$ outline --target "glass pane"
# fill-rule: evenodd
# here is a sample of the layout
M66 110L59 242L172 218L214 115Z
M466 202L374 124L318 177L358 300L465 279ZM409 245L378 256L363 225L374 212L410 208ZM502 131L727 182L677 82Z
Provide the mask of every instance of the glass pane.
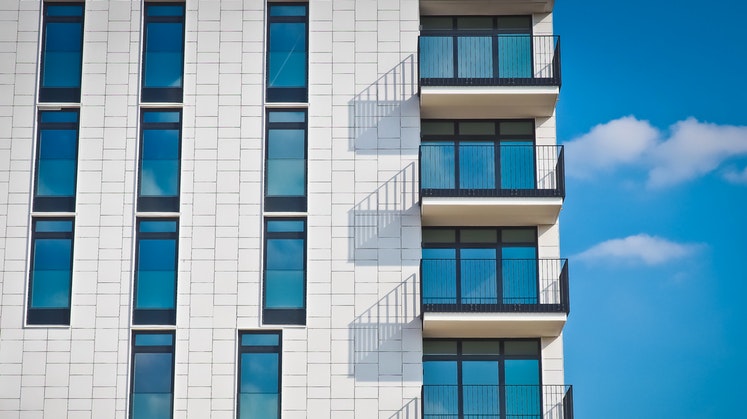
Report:
M536 243L535 230L531 229L503 229L502 234L502 241L505 243Z
M65 220L37 220L34 227L36 232L72 232L73 226L73 221Z
M43 123L53 123L57 122L62 123L74 123L78 122L78 111L41 111L40 114L40 121Z
M275 346L279 345L280 341L280 335L272 333L247 333L241 335L241 346Z
M464 30L493 30L493 17L457 17L457 29Z
M493 73L492 37L488 36L464 36L458 38L458 77L463 78L493 78Z
M40 134L40 147L39 154L41 159L75 159L77 147L77 130L61 130L43 129Z
M534 341L505 341L504 344L504 348L507 355L520 355L539 356L539 346L538 342Z
M507 417L540 418L541 410L541 401L539 381L539 362L536 360L505 360L506 408Z
M268 55L269 65L269 74L268 87L306 87L306 68L307 64L306 51L306 23L271 23L269 36L270 42Z
M457 385L457 361L423 361L423 381L424 385Z
M148 16L184 16L184 6L180 5L148 5L146 8Z
M70 299L70 288L71 274L70 270L43 270L35 267L32 273L31 307L34 308L68 308Z
M455 76L454 71L453 45L453 38L441 36L422 36L420 39L420 78L452 78Z
M243 353L241 356L240 393L277 393L279 388L279 379L278 375L279 371L279 358L277 353Z
M35 240L34 265L34 270L59 270L70 271L71 265L72 245L72 241L66 238L54 239L45 238Z
M83 16L83 5L55 5L47 4L46 11L47 16Z
M507 304L538 304L538 284L536 251L534 247L504 247L502 251L502 276L503 302Z
M460 122L459 125L459 131L460 135L495 135L495 122Z
M457 344L455 341L433 340L423 340L423 351L424 355L456 355L457 351Z
M279 418L279 413L278 409L279 403L279 397L277 393L267 394L251 394L241 393L239 396L239 419L255 419L260 418L265 419L275 419Z
M459 164L460 188L465 189L495 189L495 148L493 143L481 142L461 142L459 146L460 148Z
M493 229L462 229L460 232L460 243L497 243L498 239L497 234L497 230Z
M508 31L512 31L522 33L531 33L532 25L532 20L531 16L498 16L497 21L498 29L502 32Z
M467 340L462 343L462 349L463 354L468 355L500 355L500 342L495 340L479 341L471 341Z
M145 53L145 68L143 76L145 87L182 87L183 61L183 23L150 22L147 26L147 33Z
M501 135L533 135L534 131L534 121L504 121L499 124L499 127Z
M421 25L421 30L449 30L453 29L453 19L450 17L423 16L422 16L420 19Z
M173 343L173 334L162 334L146 333L143 333L135 335L135 346L171 346Z
M533 189L535 186L534 147L532 141L502 141L500 147L501 189Z
M180 113L175 111L147 111L143 113L143 123L179 123L181 118L180 117Z
M425 136L428 135L454 135L454 122L422 121L421 124L421 135Z
M502 78L531 78L532 74L531 35L498 35L497 39L498 45L498 76Z
M39 161L36 196L74 196L76 183L75 181L76 167L77 160L73 159L42 159Z
M456 261L453 256L454 250L451 250L451 257L440 259L426 259L426 249L423 249L424 257L422 261L422 299L424 304L455 304L457 295L456 290ZM432 254L430 256L436 256Z
M432 243L455 243L456 239L455 240L456 235L455 230L451 229L431 229L425 228L422 230L423 242Z
M268 269L265 273L265 295L266 299L265 304L266 308L304 308L304 272L301 270L272 270Z
M304 251L304 239L268 239L266 245L266 269L291 270L302 270L304 265L305 258Z
M267 196L305 196L306 184L305 174L306 170L305 159L291 159L279 160L273 159L267 161Z
M271 129L268 133L268 158L273 159L292 158L301 159L305 158L305 131L302 129L295 130L287 129L277 130L279 129Z
M170 393L166 394L156 393L136 393L132 395L132 415L131 419L153 419L172 418L172 413L171 404L172 396Z
M461 249L460 255L462 259L460 268L462 297L461 302L465 304L497 304L497 274L496 249Z
M147 221L141 221L139 225L139 230L141 233L156 232L177 232L177 222L169 220L163 221L159 221L149 220Z
M135 305L137 309L171 309L175 308L175 292L176 280L174 271L151 271L139 270L137 278L137 292Z
M282 123L287 122L291 123L295 122L302 123L306 121L305 112L301 111L271 111L268 115L268 119L270 123Z
M270 16L306 16L306 6L296 5L271 5L270 8Z
M267 221L267 233L276 232L303 232L305 228L304 221L286 220L280 221Z
M134 362L133 387L134 393L171 393L172 369L172 353L135 353L134 358Z
M141 167L140 196L178 196L179 176L179 130L143 130L143 148L141 152Z
M81 49L82 35L82 23L70 23L50 22L46 24L45 41L43 54L42 87L80 87L82 55Z
M139 245L138 270L160 270L175 271L176 257L176 241L172 239L141 239Z
M424 142L421 148L421 188L426 189L454 189L455 185L455 151L453 143L445 142Z

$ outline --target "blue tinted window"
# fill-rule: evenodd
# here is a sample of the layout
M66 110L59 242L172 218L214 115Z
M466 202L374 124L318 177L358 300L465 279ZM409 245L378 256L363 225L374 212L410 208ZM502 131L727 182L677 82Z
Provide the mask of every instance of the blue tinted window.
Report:
M83 5L59 5L45 4L45 10L42 45L40 85L40 100L44 102L79 102L81 77L83 32Z
M142 100L148 102L182 102L182 96L184 61L184 5L174 5L152 4L145 3L145 12L144 47L142 89Z
M265 210L270 211L306 211L306 151L307 147L306 140L307 135L306 130L305 111L279 111L269 110L268 115L266 177L266 193Z
M240 335L238 388L239 392L238 410L240 419L276 419L280 417L280 384L281 364L280 333L253 333L247 332Z
M34 207L35 211L60 211L71 212L75 210L75 203L77 172L78 134L78 111L63 110L65 111L41 111L39 115L39 127L37 143L36 169Z
M140 151L138 207L138 211L150 211L175 212L179 210L180 161L181 151L181 111L144 111L142 115L141 147Z
M30 271L27 322L31 324L69 324L72 279L73 237L73 219L38 219L33 221L32 234L31 266Z
M263 321L267 324L305 324L306 260L306 253L305 220L299 219L274 219L266 221L265 240Z
M174 348L173 343L173 333L163 334L158 334L135 332L133 349L132 368L131 419L171 418L173 407Z
M138 324L174 324L176 311L177 261L178 260L177 227L175 220L139 220L136 250L136 268L133 323Z
M308 26L307 5L269 5L269 12L267 75L267 101L272 102L307 102L307 79L308 57L307 48Z

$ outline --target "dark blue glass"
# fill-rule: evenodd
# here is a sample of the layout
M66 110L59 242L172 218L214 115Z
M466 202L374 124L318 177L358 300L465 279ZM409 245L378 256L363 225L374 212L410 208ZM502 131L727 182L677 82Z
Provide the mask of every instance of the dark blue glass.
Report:
M424 418L457 418L459 409L459 390L457 378L457 365L456 361L423 361L423 399Z
M179 161L180 137L178 129L147 130L143 129L142 137L140 185L140 196L177 196L179 191Z
M280 362L280 354L276 352L243 352L240 356L239 387L239 417L243 419L255 419L260 418L275 419L279 418ZM242 335L242 343L246 337L252 335ZM279 335L270 335L278 339ZM263 337L269 335L255 335Z
M536 247L530 246L524 247L504 247L502 250L502 276L503 302L507 304L538 304L538 281L536 251Z
M469 141L459 143L459 175L460 179L459 186L462 189L495 189L495 145L491 142Z
M30 308L69 308L72 268L72 240L68 238L36 238L34 242L33 257L33 266L31 274Z
M456 261L455 257L456 253L455 249L434 249L422 248L422 282L423 302L427 304L455 304L457 295L456 280Z
M180 112L172 111L147 111L143 113L143 123L181 123L181 116Z
M461 264L460 268L461 280L462 302L466 304L497 304L497 271L496 248L488 249L470 248L468 249L461 249L460 253L461 259Z
M278 334L272 334L249 333L241 335L241 346L278 346L280 343L280 338Z
M149 220L147 221L141 221L139 224L139 231L143 233L147 233L152 232L152 233L161 232L177 232L177 222L175 221L166 220L162 221Z
M267 221L267 233L286 232L303 232L305 229L305 222L298 220L299 221L291 220L280 220L276 221Z
M305 129L269 129L268 134L267 185L267 196L305 196L306 190L306 154Z
M180 5L148 5L146 8L147 12L147 16L184 16L184 6Z
M307 77L306 73L307 63L306 43L307 29L307 23L285 22L276 22L270 24L268 60L269 64L268 87L307 87Z
M499 366L498 361L464 361L462 364L462 390L464 417L479 417L494 418L499 417L500 409L499 398Z
M171 334L140 333L135 336L135 346L169 346L173 345L173 335Z
M298 5L270 5L270 16L306 16L306 6Z
M71 17L78 16L83 16L83 5L62 5L46 4L46 16L67 16Z
M542 407L541 405L539 360L511 360L507 359L505 362L505 380L506 388L505 392L507 417L517 417L515 415L523 417L540 418Z
M463 36L458 38L458 78L493 78L493 73L492 38L489 36Z
M422 189L454 189L455 185L455 154L454 143L448 142L423 142L421 150L421 171L422 175L421 182Z
M38 220L35 224L35 232L73 232L73 222L65 220Z
M42 55L43 67L41 71L41 88L80 88L82 57L82 22L46 22L45 27L44 49Z
M146 27L146 39L144 63L143 86L147 88L167 88L171 87L176 88L182 87L183 81L183 34L184 24L180 22L149 22Z
M304 287L305 277L304 267L305 259L305 244L303 239L267 239L266 244L265 291L266 298L265 303L265 308L303 308L304 304L305 286Z
M453 44L453 37L424 36L420 38L420 74L421 78L454 78Z
M506 34L497 36L498 52L498 76L502 78L530 78L533 76L532 67L532 39L530 34Z
M509 141L505 140L500 142L500 162L501 188L506 189L533 189L535 185L534 145L532 141Z
M176 275L176 239L140 239L139 244L137 282L137 291L135 299L135 309L175 309Z
M268 113L268 122L272 124L273 123L282 123L286 122L291 123L302 123L306 122L306 113L302 111L273 111Z
M78 111L62 111L44 111L40 112L40 122L44 124L45 123L78 123Z
M137 345L133 357L131 419L156 419L172 417L172 403L173 395L172 391L173 381L173 345L169 352L138 352Z
M37 175L36 196L65 197L75 197L77 165L77 150L78 132L74 129L56 129L41 127L40 132L37 168Z

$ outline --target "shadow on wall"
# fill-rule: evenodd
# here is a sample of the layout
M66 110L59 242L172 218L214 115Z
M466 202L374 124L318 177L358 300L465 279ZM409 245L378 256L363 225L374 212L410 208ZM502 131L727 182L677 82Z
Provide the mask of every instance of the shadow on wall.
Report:
M387 419L420 419L420 400L417 398L413 398L408 401L401 409L394 414Z
M350 101L349 124L351 131L349 137L349 150L360 153L381 154L387 153L396 154L400 153L402 116L407 115L418 116L418 88L417 71L413 54L409 56L357 95ZM403 112L404 108L412 109L412 113L408 110Z
M349 225L353 226L353 233L349 240L349 260L360 265L399 266L411 258L403 256L403 252L408 247L404 241L410 239L402 230L403 218L408 215L418 216L418 185L415 162L410 163L355 205L348 213ZM413 251L419 251L419 247L415 246ZM413 258L419 259L419 254Z
M403 329L414 329L419 330L421 326L418 313L418 299L416 275L412 274L355 319L349 326L351 348L350 349L349 375L354 377L356 381L374 382L389 381L403 381L403 373L405 348L403 340Z

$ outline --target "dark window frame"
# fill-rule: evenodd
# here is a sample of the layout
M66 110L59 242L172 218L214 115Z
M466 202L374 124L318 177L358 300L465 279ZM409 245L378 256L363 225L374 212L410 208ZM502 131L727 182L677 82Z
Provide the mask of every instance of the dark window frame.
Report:
M80 110L77 108L64 108L60 110L40 110L37 114L37 127L36 150L34 174L33 205L34 211L41 212L74 212L76 204L78 167L78 163L80 144ZM75 161L75 173L73 179L73 192L71 196L38 196L39 177L41 154L42 131L47 130L76 130ZM42 122L42 113L55 113L57 112L75 113L77 122Z
M85 27L85 2L51 2L43 1L43 17L39 79L39 102L64 103L79 103L81 96L82 73L83 61L82 57L84 41ZM81 61L81 72L77 87L68 88L48 87L43 87L45 68L45 60L47 27L47 23L80 23L81 27L80 41ZM81 6L82 11L80 16L48 16L48 6Z
M537 165L536 122L534 118L522 118L520 119L422 119L420 124L429 122L448 123L453 123L453 134L421 134L421 144L427 142L450 143L454 148L454 188L444 190L465 191L472 188L461 188L460 183L460 142L483 142L494 146L494 162L495 190L502 190L501 183L501 144L506 141L513 140L524 140L532 142L532 164ZM494 134L460 134L460 123L494 123ZM525 123L531 123L532 134L501 134L501 124L514 122ZM536 174L532 177L533 185L529 190L537 190ZM428 190L441 190L428 188Z
M181 179L182 157L183 112L181 108L142 108L140 114L140 129L138 167L137 196L137 208L138 212L179 212L180 208ZM175 196L141 196L142 176L144 149L144 130L158 130L156 129L172 130L176 129L178 132L178 158L177 190ZM150 112L178 112L179 116L179 122L144 122L145 114Z
M74 249L75 221L73 217L37 217L32 219L31 236L31 248L28 287L26 324L31 325L60 325L69 326L70 322L72 302L72 285L74 266ZM35 308L31 305L34 293L34 277L36 261L35 258L36 241L44 239L67 239L70 243L70 256L69 254L70 268L68 278L68 299L67 308ZM36 228L38 221L61 221L73 223L69 232L37 232Z
M489 33L494 32L497 34L522 34L533 35L534 24L532 15L519 14L517 15L460 15L456 16L424 15L420 16L421 20L424 18L448 18L452 19L452 25L451 29L421 29L421 34L453 34L454 32L463 33ZM458 29L458 19L464 18L492 18L492 29ZM499 20L506 18L519 18L526 19L529 24L526 30L520 30L513 28L504 29L498 24Z
M183 101L185 61L186 57L185 53L186 35L186 3L182 2L151 2L145 1L143 9L143 21L144 19L142 40L143 44L141 74L141 102L166 103L179 103ZM182 23L182 28L181 71L182 69L181 87L146 87L146 75L148 35L149 31L147 26L151 23ZM183 8L183 12L181 16L149 16L148 11L149 7L156 6L179 6L180 4Z
M309 2L280 2L276 3L270 2L267 8L267 39L266 76L265 80L266 86L266 102L303 103L308 103L309 75ZM305 48L306 52L305 69L306 78L304 87L296 88L274 87L270 87L270 62L269 55L272 43L271 36L271 27L273 23L304 23L306 30L306 43ZM274 6L303 6L305 9L305 16L271 16L271 8Z
M133 409L134 400L135 370L135 355L139 353L169 353L172 355L171 374L171 396L170 417L173 418L174 412L175 364L175 354L176 340L175 331L171 330L133 330L131 335L130 379L129 402L129 413L128 418L133 419L134 412ZM147 345L140 346L136 345L136 337L139 335L171 335L172 343L170 346L166 345L153 346Z
M263 226L264 233L263 272L262 279L263 283L262 290L262 323L268 325L305 325L308 300L307 290L308 288L308 225L306 217L266 217ZM285 309L267 308L267 244L268 240L273 238L284 239L303 239L303 308L289 308ZM267 232L268 223L273 221L302 221L304 226L303 232Z
M265 196L264 209L269 212L307 212L308 184L308 109L304 108L274 108L267 110L266 115L265 142L265 168L264 172L265 178L264 192ZM304 130L304 192L303 196L268 196L268 168L270 144L270 130L283 130L281 129L296 130ZM282 112L303 112L304 116L304 122L270 122L270 114Z
M241 418L241 407L240 398L241 392L242 358L242 354L249 353L278 353L278 387L277 391L278 397L278 405L277 407L278 417L281 417L282 395L282 362L283 354L282 347L283 341L282 330L240 330L238 334L237 385L237 393L236 404L237 418ZM278 339L278 345L242 345L242 337L246 335L275 335Z
M179 218L159 218L143 217L136 220L136 244L135 259L134 263L135 267L135 274L133 290L133 310L132 323L135 325L176 325L176 320L178 285L179 237ZM137 301L139 280L140 258L140 245L142 239L169 239L174 241L175 246L174 269L174 293L173 297L174 309L147 309L137 308ZM176 232L140 232L140 226L143 221L147 222L152 221L167 221L176 223Z

